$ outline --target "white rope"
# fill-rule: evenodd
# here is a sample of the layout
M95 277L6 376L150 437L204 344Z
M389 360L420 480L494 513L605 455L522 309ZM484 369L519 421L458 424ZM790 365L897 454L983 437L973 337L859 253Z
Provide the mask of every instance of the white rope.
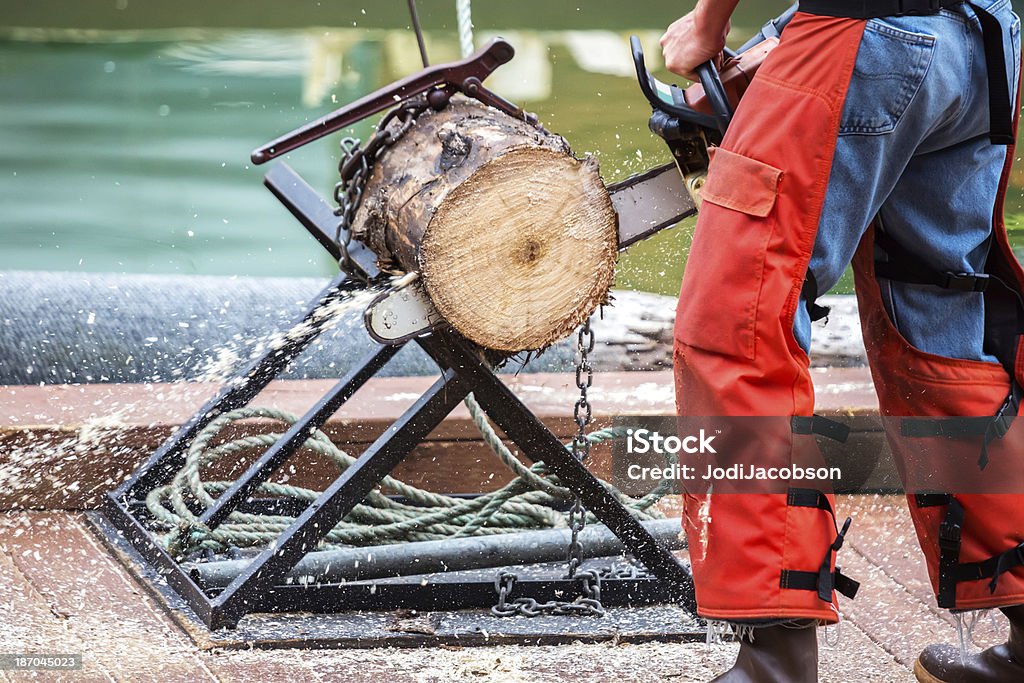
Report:
M457 22L461 54L463 58L470 56L474 51L473 26L471 12L471 0L456 0Z

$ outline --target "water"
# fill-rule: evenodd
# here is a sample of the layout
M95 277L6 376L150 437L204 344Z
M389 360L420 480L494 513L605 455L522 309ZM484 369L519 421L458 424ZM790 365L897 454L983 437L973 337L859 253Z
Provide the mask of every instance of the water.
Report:
M250 165L248 153L258 145L420 67L403 2L391 0L369 7L360 2L247 2L244 15L222 3L83 0L54 12L54 3L2 3L6 25L0 28L0 187L0 270L23 270L289 276L332 275L336 266L260 184L264 168ZM645 129L648 112L632 77L626 39L630 32L640 33L655 64L659 32L687 5L667 0L639 3L588 1L585 6L537 1L500 3L479 1L473 4L478 43L489 34L504 34L520 51L515 61L497 72L491 87L538 113L547 127L566 136L577 152L597 154L606 180L613 181L667 160L667 150ZM619 268L616 285L676 294L693 225L686 224L632 249ZM287 160L320 191L329 196L335 177L338 135L294 153ZM457 58L453 1L420 2L434 62ZM786 2L742 2L732 35L738 42L786 6ZM1024 178L1020 166L1011 191L1010 225L1016 227Z

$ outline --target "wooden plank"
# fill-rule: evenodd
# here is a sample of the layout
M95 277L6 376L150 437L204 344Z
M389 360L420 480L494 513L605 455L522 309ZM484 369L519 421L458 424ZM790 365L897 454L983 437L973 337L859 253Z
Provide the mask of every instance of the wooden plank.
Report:
M844 548L841 554L841 564L845 573L862 583L856 600L850 601L841 598L841 609L846 618L867 634L904 666L911 667L922 649L936 640L942 634L952 632L952 622L907 591L905 587L895 581L881 568L873 564L854 547Z
M203 652L198 655L202 661L215 675L218 681L225 683L249 683L253 681L284 681L300 683L318 683L323 680L309 663L312 652L299 649L270 649L245 651ZM362 669L355 668L349 671L350 681L358 679L354 677L362 674Z
M0 388L0 421L6 430L58 425L65 428L131 426L178 425L188 418L220 385L180 382L176 384L117 384L10 386ZM609 372L596 375L591 398L604 415L674 415L674 385L671 371L650 372ZM336 416L338 425L349 426L394 419L435 381L433 376L373 378ZM817 406L822 413L877 414L877 404L867 368L815 368L811 372L817 387ZM571 373L526 373L514 376L502 376L504 380L540 418L567 417L578 394ZM299 414L335 384L332 380L273 381L255 402ZM457 422L469 419L466 410L460 406L452 413ZM454 438L452 432L435 431L436 438Z
M193 646L140 586L103 550L75 516L63 513L25 513L29 523L19 527L24 533L5 535L13 562L43 598L50 611L64 620L68 629L79 636L81 651L86 658L96 661L116 678L127 680L196 681L217 679L198 657Z

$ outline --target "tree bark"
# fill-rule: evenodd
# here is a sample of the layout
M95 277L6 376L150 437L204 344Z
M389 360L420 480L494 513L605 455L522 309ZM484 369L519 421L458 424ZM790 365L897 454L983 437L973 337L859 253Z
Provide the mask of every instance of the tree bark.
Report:
M403 137L378 158L365 189L363 200L354 220L354 236L368 244L380 257L385 270L419 271L426 290L439 313L461 334L483 347L512 352L543 348L570 333L606 298L613 279L617 253L617 219L594 158L576 159L564 139L472 101L457 99L441 112L427 111Z

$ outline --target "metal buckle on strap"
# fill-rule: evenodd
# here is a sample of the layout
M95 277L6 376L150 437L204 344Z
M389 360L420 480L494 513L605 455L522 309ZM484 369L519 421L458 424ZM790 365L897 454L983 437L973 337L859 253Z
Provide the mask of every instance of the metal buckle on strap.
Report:
M983 273L950 272L944 272L943 287L950 290L966 292L983 292L987 290L990 280L990 275Z
M956 551L958 552L961 544L961 525L948 522L942 522L939 527L939 540L938 544L940 549L951 552Z

